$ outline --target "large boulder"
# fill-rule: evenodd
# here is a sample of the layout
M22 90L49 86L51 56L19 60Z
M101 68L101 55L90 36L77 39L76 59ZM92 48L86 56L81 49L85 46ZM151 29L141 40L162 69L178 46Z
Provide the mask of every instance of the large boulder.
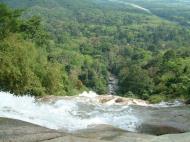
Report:
M78 131L74 133L69 133L57 131L49 129L28 123L17 120L10 119L4 118L0 118L0 142L36 142L40 141L41 142L189 142L190 140L190 133L174 134L158 136L156 136L145 134L141 134L128 132L111 126L105 125L101 125L93 126L87 129Z
M190 142L190 133L183 133L181 134L170 134L164 135L157 137L155 137L148 142Z
M148 142L149 140L154 138L155 136L144 134L133 133L117 128L115 128L109 125L95 125L91 127L84 130L82 130L75 132L75 135L79 137L87 138L106 141L113 142Z
M172 134L177 133L190 132L190 106L173 107L159 108L145 107L141 107L135 106L139 108L134 109L138 112L135 112L139 115L138 117L142 119L141 125L137 128L138 132L143 133L151 134L155 135Z
M47 140L60 137L64 134L63 133L57 132L53 130L52 130L42 127L36 125L21 121L17 120L10 119L4 118L0 118L0 142L34 142L38 141Z

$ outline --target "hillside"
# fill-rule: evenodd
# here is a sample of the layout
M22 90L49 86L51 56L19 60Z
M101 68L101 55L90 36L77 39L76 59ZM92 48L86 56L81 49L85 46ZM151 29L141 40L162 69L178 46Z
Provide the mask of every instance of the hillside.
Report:
M85 90L93 90L100 94L106 94L108 90L109 73L116 75L119 80L119 88L117 92L118 95L129 97L136 97L154 102L177 98L188 99L190 92L190 43L189 16L188 11L190 6L186 5L186 1L180 1L180 6L178 6L178 1L170 2L169 0L165 1L145 0L125 0L127 1L115 0L55 0L0 0L0 2L8 5L13 8L22 9L22 11L14 10L3 5L0 6L0 20L2 24L0 26L0 56L1 63L0 66L0 89L4 91L10 91L17 94L24 94L28 93L35 96L46 95L74 95ZM186 10L184 13L184 6Z

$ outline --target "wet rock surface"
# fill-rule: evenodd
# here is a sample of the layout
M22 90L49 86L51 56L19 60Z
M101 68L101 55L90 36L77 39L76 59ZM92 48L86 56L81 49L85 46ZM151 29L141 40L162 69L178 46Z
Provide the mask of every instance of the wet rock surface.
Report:
M4 118L0 118L0 142L36 142L40 141L43 142L189 142L190 138L190 133L174 134L158 136L149 135L145 134L141 134L128 132L117 128L113 128L112 126L104 125L93 126L87 129L79 131L76 132L71 134L65 132L61 132L44 128L39 126L17 120L10 119Z
M110 95L104 96L100 96L94 93L83 93L78 96L68 97L52 97L46 96L46 102L36 102L35 98L29 97L30 96L17 97L11 94L7 93L3 93L1 96L2 100L7 100L5 101L1 101L0 106L0 116L22 120L48 128L53 129L59 130L64 129L71 132L80 130L88 128L92 125L100 125L104 124L111 125L111 127L122 128L120 129L124 130L132 132L137 132L145 134L160 135L177 133L190 132L190 106L181 105L179 106L180 103L176 102L174 104L165 102L158 104L153 105L151 104L147 104L143 105L144 101L135 99L125 98ZM111 131L115 133L115 130ZM25 130L24 127L21 129ZM116 132L118 132L117 128Z
M105 125L97 125L90 128L83 130L81 130L75 133L75 135L82 137L87 138L87 137L93 139L101 140L115 142L145 142L155 137L151 135L142 134L134 133L133 133L126 131L125 131L121 129L112 127L113 126Z
M146 107L142 107L134 106L139 108L134 110L138 111L134 113L139 114L141 114L138 116L142 118L142 120L141 125L137 128L138 132L143 133L145 133L157 135L170 134L177 133L190 132L190 106L171 107L161 108Z
M38 101L41 102L46 102L53 103L59 100L76 100L82 102L89 101L87 102L97 104L114 105L134 105L145 106L149 106L150 104L146 101L138 99L131 98L127 98L118 96L110 95L98 95L90 96L86 96L82 94L83 95L77 96L46 96L42 98L39 98Z
M0 118L0 142L31 142L38 141L47 140L59 137L63 135L63 133L61 133L45 128L35 125L25 122L24 122L17 120L10 119L4 118Z

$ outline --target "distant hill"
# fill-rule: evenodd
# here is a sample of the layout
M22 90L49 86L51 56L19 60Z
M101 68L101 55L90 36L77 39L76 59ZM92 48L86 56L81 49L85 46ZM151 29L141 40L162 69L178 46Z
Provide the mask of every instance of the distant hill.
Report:
M108 82L110 73L115 75L119 80L118 85L119 87L117 91L118 95L129 97L137 97L143 99L148 99L154 102L174 98L189 98L190 90L190 86L189 82L190 76L190 48L189 11L190 7L186 1L154 0L60 0L0 0L1 3L7 4L13 8L19 8L23 10L22 15L15 21L20 20L25 24L18 24L18 31L9 29L12 35L21 34L24 41L35 43L35 49L39 50L43 53L49 66L56 64L57 72L64 76L53 76L53 68L50 69L49 76L46 80L53 81L55 85L46 83L42 75L43 69L41 74L35 71L39 85L40 90L45 90L45 94L49 94L58 95L56 94L72 95L84 90L93 90L100 94L106 94L108 91ZM13 93L20 84L17 80L20 71L22 75L22 68L11 78L3 76L7 73L7 66L2 67L6 69L0 75L0 81L3 86L6 77L15 81L6 83L11 87L2 87L4 91L12 88ZM23 93L21 86L18 90ZM4 39L14 38L9 36ZM4 43L9 44L8 39ZM39 27L35 27L36 22ZM27 89L32 87L27 85ZM38 65L46 66L40 63ZM4 21L6 24L6 17ZM58 79L53 80L54 77ZM4 51L2 50L2 56Z

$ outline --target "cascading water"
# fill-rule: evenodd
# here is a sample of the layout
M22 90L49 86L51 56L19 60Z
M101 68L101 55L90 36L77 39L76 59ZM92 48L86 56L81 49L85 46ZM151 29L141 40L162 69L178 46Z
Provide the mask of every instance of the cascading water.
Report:
M44 102L36 101L35 98L28 96L17 97L10 93L0 92L0 117L4 117L16 119L26 121L31 123L40 125L48 128L61 130L62 129L70 131L75 131L80 129L84 129L91 125L107 124L130 131L136 131L136 128L140 123L139 119L134 115L132 107L124 105L115 105L113 104L109 105L97 103L94 101L96 94L92 92L80 94L78 97L73 97L65 99L60 99L55 101L49 102Z
M116 92L118 88L118 80L114 75L110 73L108 85L108 94L111 95L116 95L117 93Z

